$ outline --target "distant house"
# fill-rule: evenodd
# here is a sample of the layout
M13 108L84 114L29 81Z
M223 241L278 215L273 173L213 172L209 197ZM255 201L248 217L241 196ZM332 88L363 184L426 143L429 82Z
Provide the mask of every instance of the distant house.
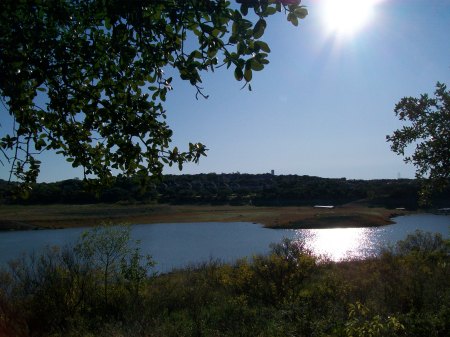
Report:
M450 208L448 207L446 208L441 208L437 210L439 213L448 214L450 214Z
M312 207L317 208L331 209L335 208L335 206L331 205L316 205Z

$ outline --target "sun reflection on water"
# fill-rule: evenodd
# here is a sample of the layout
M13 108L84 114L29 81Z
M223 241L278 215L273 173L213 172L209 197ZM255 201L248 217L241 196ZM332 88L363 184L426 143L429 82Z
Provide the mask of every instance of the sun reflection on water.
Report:
M368 255L372 249L373 233L367 228L332 228L328 229L309 229L295 230L294 238L297 240L304 240L307 248L311 249L315 255L326 256L332 260L337 261L349 258L362 258Z

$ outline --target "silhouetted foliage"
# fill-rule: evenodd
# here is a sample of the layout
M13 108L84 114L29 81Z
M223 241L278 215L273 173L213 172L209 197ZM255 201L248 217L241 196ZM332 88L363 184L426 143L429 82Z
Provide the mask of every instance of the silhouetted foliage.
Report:
M0 99L11 119L11 130L5 131L0 139L0 152L11 168L11 174L24 184L25 190L36 181L40 171L39 153L54 149L75 167L82 167L86 179L94 177L104 186L116 171L126 176L141 174L142 178L161 175L164 165L176 165L181 169L185 162L197 162L207 151L202 143L190 143L185 151L171 146L172 132L166 121L165 101L172 88L173 77L178 76L192 85L197 96L207 97L201 86L203 72L222 66L230 69L236 79L249 88L254 72L263 70L269 62L270 47L262 39L270 16L281 13L295 26L309 13L298 1L270 0L241 1L239 6L224 0L181 1L167 0L116 1L27 1L1 0L0 5Z
M416 168L416 177L424 180L422 191L421 203L425 203L430 202L430 197L435 191L439 191L448 185L450 177L450 93L445 84L438 82L436 86L435 98L431 98L426 94L422 94L420 98L408 97L404 97L395 107L395 112L399 119L407 124L387 137L387 141L391 142L391 149L396 153L403 156L405 162L414 164ZM414 150L411 155L406 152L410 146L415 146Z
M407 179L387 180L355 180L322 178L310 176L255 174L210 174L164 176L162 181L142 185L139 177L115 179L111 186L100 191L89 192L85 183L80 180L67 180L54 183L35 184L27 197L23 198L13 193L13 187L0 179L0 203L46 204L57 203L72 204L130 202L143 202L185 204L218 204L272 206L294 206L324 204L339 205L350 202L363 202L371 206L378 206L390 208L404 207L410 209L417 209L420 181ZM437 207L446 207L450 201L450 187L434 195L433 204Z

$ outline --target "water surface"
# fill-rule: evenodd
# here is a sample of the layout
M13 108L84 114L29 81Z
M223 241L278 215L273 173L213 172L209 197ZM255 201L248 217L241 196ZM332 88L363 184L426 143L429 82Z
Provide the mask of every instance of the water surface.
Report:
M429 214L417 214L413 215L402 216L394 218L395 224L378 227L348 228L316 229L309 229L293 230L292 238L300 240L305 240L307 247L313 250L317 254L325 255L336 261L351 257L362 258L370 256L377 253L380 248L406 238L407 235L413 233L417 230L435 233L440 233L445 237L449 237L450 216Z
M340 260L351 256L361 258L374 254L380 246L395 242L405 238L407 234L412 233L417 229L426 231L442 233L445 237L449 237L450 216L426 214L418 214L398 217L394 219L395 224L381 227L314 229L280 230L265 228L258 224L238 222L234 223L191 223L136 225L132 226L132 238L141 240L141 247L143 253L152 255L157 264L156 271L165 272L188 265L216 260L231 262L239 258L270 252L270 243L278 243L285 237L297 240L305 240L307 246L317 254L324 254L334 260ZM0 265L5 265L7 261L16 258L23 253L28 254L33 251L38 252L46 246L73 244L79 236L87 228L72 228L70 229L0 232Z

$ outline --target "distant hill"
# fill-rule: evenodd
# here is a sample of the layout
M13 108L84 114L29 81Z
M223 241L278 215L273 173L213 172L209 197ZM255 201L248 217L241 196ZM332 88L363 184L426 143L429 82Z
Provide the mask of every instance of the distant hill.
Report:
M416 209L420 182L414 179L351 180L343 178L338 179L301 175L243 174L238 173L228 174L218 174L212 173L192 175L167 175L160 181L149 181L144 186L139 178L117 178L111 186L98 191L89 191L82 180L73 179L52 183L37 183L26 197L17 196L14 192L14 185L0 179L0 204L45 204L62 203L69 204L135 202L145 202L179 204L216 204L276 206L293 206L322 204L327 205L339 205L352 202L364 203L370 206L381 206L389 208L403 207L409 209ZM433 199L433 207L447 207L450 203L450 188Z

